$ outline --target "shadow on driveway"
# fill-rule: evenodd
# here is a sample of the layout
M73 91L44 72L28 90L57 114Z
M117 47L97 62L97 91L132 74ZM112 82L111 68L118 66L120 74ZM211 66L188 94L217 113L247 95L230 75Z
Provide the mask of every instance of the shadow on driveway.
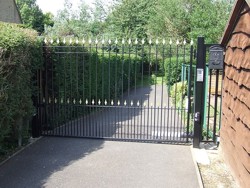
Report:
M46 180L54 173L62 170L67 166L71 165L75 161L79 160L85 157L95 151L102 149L103 140L90 140L82 139L62 138L58 138L46 137L41 139L27 148L19 154L13 158L8 161L0 167L0 188L6 188L11 187L13 188L18 187L22 188L27 187L42 187L46 184Z
M0 167L0 188L57 187L91 187L96 188L109 187L129 188L136 187L140 188L177 187L194 188L199 187L199 185L194 163L192 157L190 146L144 143L119 142L89 139L64 138L52 137L45 137L33 144L1 166Z

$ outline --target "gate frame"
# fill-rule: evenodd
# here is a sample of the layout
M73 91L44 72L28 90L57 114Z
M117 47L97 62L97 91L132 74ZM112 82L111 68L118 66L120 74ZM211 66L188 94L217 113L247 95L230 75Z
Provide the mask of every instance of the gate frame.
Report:
M206 56L206 49L212 46L220 46L220 44L205 44L205 38L203 37L198 37L197 44L197 59L196 70L195 91L195 97L194 101L195 105L194 124L194 128L193 147L196 148L200 148L200 143L203 141L202 138L203 127L206 120L206 116L205 109L206 107L207 93L208 71L210 71L211 70L207 67ZM216 126L214 122L213 134L213 138L212 142L216 143L217 142L216 135ZM216 75L216 90L218 93L218 81L219 83L218 75ZM200 77L199 79L198 71L202 71L202 80ZM216 112L217 110L217 97L219 96L216 96ZM215 116L215 120L216 122L216 118ZM221 119L218 120L221 121Z

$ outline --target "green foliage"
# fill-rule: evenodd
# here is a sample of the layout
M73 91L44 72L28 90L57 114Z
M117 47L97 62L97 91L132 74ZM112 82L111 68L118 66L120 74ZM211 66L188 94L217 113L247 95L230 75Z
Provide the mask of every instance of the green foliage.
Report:
M59 11L57 16L55 17L54 22L55 22L53 26L50 26L46 27L45 34L52 37L57 36L72 36L79 37L93 36L91 35L96 36L96 37L100 35L103 36L104 32L104 28L106 24L105 19L106 19L107 9L104 5L103 0L96 0L95 3L95 7L91 7L83 1L82 0L81 4L76 12L72 8L72 4L67 0L65 0L64 7L64 9Z
M116 37L121 38L136 38L136 37L140 39L145 38L147 38L147 26L149 18L152 16L152 10L155 5L155 1L147 0L123 0L115 6L111 14L109 14L107 21L109 26L108 30L114 32Z
M154 8L154 13L150 17L148 23L148 27L149 33L155 36L162 36L166 37L170 36L187 38L189 40L193 38L195 39L199 36L204 36L207 43L213 43L218 42L223 33L230 11L232 4L225 0L223 1L217 0L213 1L209 0L157 0L156 6Z
M177 37L182 36L180 37L186 38L189 25L188 22L188 13L185 9L185 3L181 0L157 0L153 9L153 11L149 18L147 28L149 33L153 36L158 37L158 36L165 37Z
M169 87L178 82L181 80L182 67L182 63L183 64L187 63L184 57L168 57L170 58L166 58L165 63L165 80L168 87L169 85Z
M102 53L102 51L98 51L91 49L91 51L87 48L78 47L74 48L68 48L69 51L78 52L84 51L86 53L82 56L79 55L76 59L65 52L65 56L61 56L55 68L57 73L55 80L57 85L63 85L64 87L60 88L60 96L64 98L74 98L79 101L81 99L86 99L90 100L95 99L113 99L118 97L121 93L125 92L128 88L133 86L135 82L135 75L139 70L139 65L135 65L139 63L138 58L131 56L112 53ZM55 55L53 59L57 60Z
M141 58L131 54L122 54L115 52L106 50L106 48L96 49L95 46L82 46L75 44L70 46L64 46L64 43L60 48L56 47L50 47L46 48L46 56L47 60L51 60L47 65L47 77L48 97L52 99L56 98L58 101L62 101L70 106L73 102L79 104L81 100L84 105L87 99L90 105L94 99L95 104L100 100L103 105L105 100L110 104L111 100L117 101L121 95L129 89L133 88L139 76ZM53 116L54 120L50 119L50 111L54 109L47 109L47 116L49 120L59 123L78 117L78 113L76 108L59 108L57 110L57 116ZM79 114L86 113L90 113L90 110ZM57 54L58 50L60 51L60 55ZM54 125L57 123L50 123Z
M4 140L7 139L17 140L20 135L21 127L24 131L27 125L27 121L34 112L33 104L31 98L33 90L31 79L36 70L41 62L42 51L41 50L41 43L37 41L37 34L34 30L24 29L17 25L2 23L0 21L0 107L0 150L3 145Z
M187 92L187 88L188 86L187 81L181 81L183 82L178 82L173 85L170 90L170 95L172 99L172 103L176 105L173 105L176 107L183 108L185 103L184 97L186 96Z
M17 0L17 5L20 11L22 20L24 25L29 28L32 28L41 33L44 31L44 25L48 25L53 26L53 17L51 14L47 13L48 14L43 14L41 9L40 9L38 5L36 5L36 0Z
M197 0L191 0L192 6L189 11L190 12L189 19L189 25L190 31L188 34L190 39L191 38L196 38L199 36L204 36L206 40L207 43L214 43L219 42L219 41L222 36L227 21L229 17L230 10L231 4L225 1Z
M215 1L207 0L135 0L114 0L114 5L106 6L105 0L95 0L95 8L89 6L83 1L77 12L73 11L71 5L68 0L66 0L65 7L57 16L54 27L48 27L46 33L52 36L65 36L86 37L93 36L97 37L125 39L132 38L144 39L155 38L167 38L171 37L178 38L185 38L189 41L200 36L206 37L206 43L217 43L221 36L227 21L232 4L227 0L213 0Z

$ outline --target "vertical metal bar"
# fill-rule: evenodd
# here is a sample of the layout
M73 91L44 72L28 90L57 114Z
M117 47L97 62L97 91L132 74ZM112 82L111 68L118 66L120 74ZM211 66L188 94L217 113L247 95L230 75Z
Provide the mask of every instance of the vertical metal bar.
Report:
M117 61L118 53L118 47L116 42L115 49L116 49L115 56L115 93L114 102L116 105L118 98L118 59Z
M212 73L212 69L209 69L209 89L208 100L208 104L206 100L206 103L204 105L207 109L208 107L207 118L206 122L207 120L206 135L206 140L209 140L209 135L210 119L210 115L211 111L210 113L211 107L211 101L212 85L212 77L213 77Z
M145 107L143 103L142 105L144 106L142 106L143 112L143 129L144 127L143 134L143 139L146 139L145 135L146 133L146 118L145 120L146 114L146 105Z
M162 76L161 83L161 104L160 109L161 107L161 112L160 117L161 117L160 121L160 125L161 125L160 131L162 134L162 139L164 139L165 130L164 127L165 129L165 124L163 124L163 114L165 119L165 113L163 113L163 108L164 104L162 103L164 103L163 99L164 91L163 92L164 86L163 87L164 83L164 78L162 78L166 75L164 74L165 72L165 42L162 46L162 67L161 78Z
M172 124L172 112L170 115L170 96L171 78L170 80L171 76L171 71L172 55L172 46L173 45L169 44L169 60L167 70L168 68L167 72L168 70L167 86L168 93L166 94L168 94L167 101L167 140L168 140L170 135L169 132L170 130L171 132ZM171 114L171 118L170 116Z
M170 128L170 132L168 132L169 140L173 139L172 138L173 126L173 124L172 126L173 118L174 118L173 115L173 108L171 105L170 110L170 124L171 124ZM174 108L174 110L175 110L175 109Z
M117 125L117 117L118 115L117 110L120 110L116 107L116 103L114 101L114 108L113 106L112 111L115 111L115 116L112 121L114 125L113 128L114 126L114 131L113 131L115 135L115 138L118 138L119 136L119 125Z
M54 55L56 52L56 47L54 47L54 51L51 55L50 61L51 63L51 91L52 89L51 94L51 112L52 110L51 115L51 121L53 134L55 134L56 129L54 128L56 128L55 125L55 112L54 97L55 97L54 90L54 61L53 63L54 59Z
M156 110L158 107L158 105L156 101L157 89L157 78L158 70L157 72L158 67L157 64L158 48L158 44L156 44L155 49L156 53L155 51L155 69L154 86L155 90L154 95L154 107L157 107L154 110L154 132L157 133L156 137L157 136L158 137L158 123L156 121L157 116L156 115Z
M101 133L100 135L103 139L104 135L103 137L104 133L104 116L105 116L103 108L104 108L102 104L100 104L101 112L102 110L101 119L101 124L100 122L101 126L101 131L100 129Z
M102 63L101 61L102 69L102 74L101 72L102 80L102 92L101 96L102 96L101 100L101 104L104 105L104 99L105 101L104 96L104 43L102 43Z
M131 132L130 128L131 124L130 126L131 116L131 114L130 116L131 111L129 106L130 104L128 99L128 108L127 106L128 114L128 123L127 134L129 139L131 135L130 132Z
M70 104L69 102L70 108L70 131L71 135L73 130L71 129L73 128L72 123L72 118L73 120L72 116L73 112L72 108L73 104L72 106L73 100L73 78L72 80L73 76L73 72L72 68L73 70L72 65L73 67L72 62L73 64L72 57L72 47L70 47L69 57L70 59L69 63L70 65Z
M138 124L140 124L139 131L139 139L143 139L144 133L144 129L145 131L144 127L144 123L143 118L144 114L143 105L141 102L139 108L138 106L139 116L139 120L137 121L141 122Z
M178 137L179 133L178 129L182 122L181 122L179 117L177 117L177 129L174 133L174 140L178 140ZM178 105L177 110L177 114L180 114L181 109ZM181 120L182 120L182 119L181 118Z
M183 109L185 108L184 99L185 99L184 97L186 93L185 94L186 87L187 85L185 83L187 79L186 78L186 46L184 43L183 48L183 54L184 64L182 64L183 72L183 79L181 80L182 84L182 89L183 87L181 97L181 103L180 110L181 118L179 130L179 134L182 134L183 129L185 126L186 125L182 123L186 123L182 121L184 119L185 121L185 111Z
M203 114L204 116L203 108L202 108L204 104L204 79L205 71L206 49L204 41L204 37L198 37L198 43L197 48L198 46L197 57L197 64L196 68L197 76L196 82L195 101L195 113L194 132L193 147L195 148L199 148L200 143L202 134Z
M164 104L163 110L162 108L164 116L163 123L164 126L163 131L163 140L166 140L166 114L165 116L166 112L166 107Z
M142 46L142 53L141 66L141 87L145 86L144 85L144 63L143 65L144 61L144 43ZM142 100L141 102L143 102Z
M205 131L205 130L207 126L206 136L206 140L208 140L209 128L209 124L206 125L207 119L209 119L209 113L207 113L207 112L209 108L209 106L207 102L208 102L207 99L208 91L209 71L208 65L206 65L206 70L205 74L206 72L205 78L206 78L204 82L205 83L204 100L204 112L203 121L202 132Z
M134 134L134 138L135 140L136 131L136 127L137 125L138 128L139 125L138 124L136 125L136 118L135 109L136 111L136 105L134 105L133 107L132 105L133 111L133 115L134 123L133 121ZM134 102L136 102L135 100Z
M151 122L149 122L151 118L149 120L150 115L149 110L150 109L149 106L150 105L149 102L149 97L148 95L148 99L147 110L147 139L149 139L149 131L150 127L149 126L151 125L149 123Z
M90 137L93 137L93 129L94 125L93 127L94 123L94 119L92 117L93 108L91 102L91 100L89 106L90 112L90 114L89 118L90 122Z
M189 138L190 121L191 109L191 93L193 77L192 78L193 62L193 53L194 53L193 49L193 45L191 45L190 50L190 60L189 67L188 82L188 107L187 122L186 138L186 142L188 142Z
M133 61L135 67L134 74L135 74L134 77L135 87L134 85L135 91L135 97L137 93L137 65L138 51L138 44L136 44L135 60L136 61ZM135 102L137 102L136 100Z
M128 89L127 87L128 91L128 105L130 102L130 98L131 100L130 95L130 88L131 74L131 45L129 42L128 51L129 60L128 63Z
M217 117L217 110L218 98L218 94L219 78L219 70L216 70L216 82L215 80L216 84L215 93L214 110L214 119L213 134L213 142L216 143L216 133Z
M122 109L123 111L122 106L119 106L120 114L119 118L120 126L120 138L124 139L122 138L124 138L123 135L123 124L122 113L123 113Z
M177 83L175 83L174 86L175 86L174 91L175 92L174 96L175 100L174 105L174 123L173 136L173 138L176 131L176 129L178 125L176 121L178 117L177 104ZM179 46L177 43L176 48L176 66L175 70L177 74L178 71L179 63ZM180 80L179 79L178 76L180 75L176 74L176 81Z
M111 101L111 71L110 73L111 69L111 59L110 61L111 57L111 44L109 44L109 50L110 48L109 52L109 56L108 67L108 101L109 105Z
M222 110L222 93L223 85L224 71L222 71L222 76L221 74L222 77L220 79L221 85L220 89L221 93L220 94L221 98L220 103L220 107L219 122L219 131L221 127Z
M122 82L122 88L121 92L122 96L121 98L121 102L122 106L121 104L122 107L124 103L124 42L122 45L122 61L121 59L122 65L122 71L121 72L122 76L121 74L122 80L121 84Z
M59 127L58 130L58 134L61 135L62 129L61 124L62 126L61 113L61 104L60 106L61 102L60 104L61 96L61 76L57 76L58 81L57 85L58 89L57 92L58 90L57 101L58 101L57 104L57 117L59 117L59 118L58 122L59 121L57 126ZM59 73L56 74L60 75L59 74L61 75L61 69L58 68L63 66L61 66L61 61L60 48L61 50L60 46L58 46L58 50L57 57L58 62L56 66L57 69L55 70Z
M45 111L46 121L45 125L46 127L46 131L43 132L47 135L48 134L49 122L48 113L49 115L48 108L49 108L48 101L49 96L48 95L48 58L50 54L49 53L48 51L46 54L45 70Z
M98 76L97 78L98 74L98 64L99 66L98 59L98 43L96 43L96 47L95 54L96 52L95 57L96 55L95 62L95 87L96 85L95 90L95 104L97 104L98 98Z
M88 78L89 80L88 79L89 83L89 92L88 99L91 104L92 96L92 46L90 42L89 47L89 62L88 60L89 66L89 73Z
M76 94L75 105L74 103L76 113L74 114L76 114L75 117L75 124L76 124L74 128L75 128L76 134L75 132L75 136L78 136L79 128L78 122L79 122L78 106L79 96L79 91L78 87L79 83L77 82L79 82L78 67L78 60L79 62L78 58L79 59L78 55L79 53L77 45L75 48L75 54L76 58L75 56L76 60L75 62L76 76Z
M159 124L159 112L160 108L157 104L157 117L156 115L157 120L156 118L157 127L156 132L157 130L157 139L160 139L161 138L161 134L162 134L159 128L160 127Z
M66 89L67 91L66 85L67 81L66 83L66 62L67 58L65 56L65 48L64 46L62 47L63 51L63 56L64 54L63 61L63 65L64 81L64 91L63 104L64 118L64 122L63 122L65 125L63 131L63 135L65 135L67 124L66 125L67 119L67 106L66 104L67 98Z
M82 132L83 136L87 136L85 134L85 126L86 128L85 119L86 114L85 101L85 58L84 60L85 56L85 49L84 45L81 49L82 53L82 98L80 99L82 102L82 115L83 119L82 122Z

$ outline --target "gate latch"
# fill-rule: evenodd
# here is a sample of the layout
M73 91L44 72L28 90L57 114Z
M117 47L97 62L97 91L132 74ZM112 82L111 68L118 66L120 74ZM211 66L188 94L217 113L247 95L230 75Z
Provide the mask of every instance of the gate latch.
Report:
M200 112L196 112L194 116L194 121L200 123Z

